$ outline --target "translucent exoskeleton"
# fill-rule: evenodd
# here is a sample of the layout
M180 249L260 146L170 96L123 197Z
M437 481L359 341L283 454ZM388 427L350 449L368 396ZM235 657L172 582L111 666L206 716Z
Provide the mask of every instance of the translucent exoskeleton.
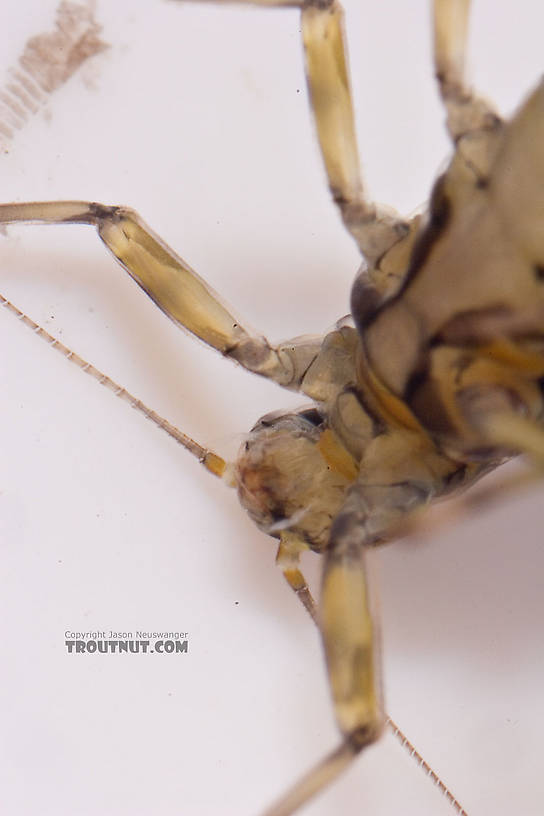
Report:
M259 812L337 742L318 640L297 602L270 567L274 551L218 486L175 446L5 317L3 324L2 546L7 600L3 610L7 737L2 765L9 812L155 813ZM296 11L169 4L96 10L111 48L50 100L50 117L30 120L1 160L2 200L73 198L128 203L250 322L272 339L322 331L345 312L358 256L328 196L308 114ZM502 507L487 519L463 523L422 546L398 543L380 552L387 708L472 813L537 812L542 796L538 765L542 704L538 693L542 669L539 605L542 560L528 502L513 520ZM3 292L34 318L190 434L232 459L237 445L227 442L270 410L304 402L226 363L179 333L118 271L88 228L10 228L2 247ZM428 5L346 3L359 139L369 194L408 213L427 196L438 167L449 151L432 82ZM539 14L533 3L511 7L476 2L472 48L475 83L508 114L534 84L540 70ZM449 807L387 736L305 812L448 812ZM178 628L190 633L190 653L181 660L76 660L64 653L64 630L103 627L122 629ZM304 572L317 574L316 559L307 559ZM23 40L40 30L35 30L25 21ZM12 9L2 31L13 30Z

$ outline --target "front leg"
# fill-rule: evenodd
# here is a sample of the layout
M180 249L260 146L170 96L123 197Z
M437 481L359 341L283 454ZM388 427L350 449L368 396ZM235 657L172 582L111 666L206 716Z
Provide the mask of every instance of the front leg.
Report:
M321 338L302 338L274 347L263 337L244 327L208 284L149 228L136 212L128 208L81 201L63 201L59 202L37 202L0 205L0 224L20 223L55 224L86 224L95 226L100 238L128 273L171 320L249 371L273 380L282 386L293 390L297 389L308 367L315 357L321 344Z

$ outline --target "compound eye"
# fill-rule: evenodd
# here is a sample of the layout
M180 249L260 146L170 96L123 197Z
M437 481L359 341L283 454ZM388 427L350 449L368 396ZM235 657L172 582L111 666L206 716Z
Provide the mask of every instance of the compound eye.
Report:
M314 427L318 427L323 424L324 418L320 412L315 408L311 408L305 409L297 412L297 416L309 423Z
M272 412L261 417L251 430L252 433L266 428L279 427L285 428L303 433L319 427L324 423L325 419L318 409L313 407L303 408L294 412L287 412L280 410Z

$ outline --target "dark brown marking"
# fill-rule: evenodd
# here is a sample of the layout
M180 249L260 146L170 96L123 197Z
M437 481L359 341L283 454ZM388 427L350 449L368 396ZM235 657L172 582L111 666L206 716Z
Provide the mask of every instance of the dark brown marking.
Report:
M512 310L508 305L498 304L493 306L461 312L450 319L433 338L429 343L433 346L443 344L459 346L466 346L484 343L503 335L512 318Z
M370 280L365 269L356 276L351 292L351 300L350 304L352 317L360 334L362 333L373 317L378 311L384 301L383 297Z
M431 194L429 222L415 243L407 275L403 285L397 296L403 291L423 266L436 242L447 226L451 217L451 204L445 192L446 175L437 178Z
M442 175L435 182L431 196L428 222L416 240L412 252L407 272L399 289L395 295L385 301L382 305L385 309L402 297L405 291L424 265L434 245L446 229L451 219L451 204L445 192L446 175ZM371 314L366 314L363 328L368 327L377 317L383 309L378 308Z
M57 9L55 26L52 31L34 36L28 40L16 66L7 71L11 78L0 91L0 98L6 107L17 119L13 124L16 129L22 128L26 119L26 111L36 113L48 94L58 89L91 57L108 48L107 44L100 39L101 27L93 18L94 4L88 0L62 0ZM13 136L13 131L0 116L0 132L9 141Z

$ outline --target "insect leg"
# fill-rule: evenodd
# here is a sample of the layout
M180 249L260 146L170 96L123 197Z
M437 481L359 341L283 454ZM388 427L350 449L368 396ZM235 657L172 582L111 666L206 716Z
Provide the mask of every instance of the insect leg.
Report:
M361 176L355 129L344 28L344 11L338 0L234 0L234 2L270 7L297 7L301 9L301 25L305 59L305 69L311 104L319 143L332 196L340 211L344 224L355 240L370 267L374 267L386 252L407 234L409 227L407 223L396 216L388 207L387 212L365 198Z
M449 133L455 143L468 134L484 131L493 131L499 123L497 115L492 107L467 86L464 75L469 16L471 0L434 0L434 53L435 71L440 93L447 112L447 125Z
M358 753L347 740L296 783L288 793L261 816L287 816L292 813L336 778ZM300 539L287 532L282 532L276 562L283 570L285 578L310 615L319 629L319 623L316 606L302 574L298 568L300 553L307 547ZM467 816L466 812L455 796L434 770L429 765L391 717L385 713L385 725L411 757L452 805L460 816ZM357 590L357 577L356 573L353 577ZM341 591L338 600L343 598Z
M337 721L344 737L340 746L312 769L266 812L263 816L289 816L343 772L363 748L376 740L383 730L385 719L382 702L376 627L367 579L365 546L360 546L360 526L349 508L347 516L340 514L333 527L331 551L327 553L320 606L320 621Z
M24 325L86 374L91 377L117 397L127 403L134 409L143 415L177 442L196 458L213 475L223 478L230 484L230 470L226 462L218 454L199 444L189 436L180 430L97 368L85 360L53 336L12 303L0 293L0 306L12 314Z
M487 438L495 444L504 446L526 454L533 460L533 464L540 470L544 467L544 431L540 423L535 420L516 413L505 412L482 418L480 425Z
M127 208L80 201L38 202L0 205L0 224L20 223L55 224L77 223L95 226L100 238L128 273L170 319L245 368L295 391L305 372L317 353L321 344L321 338L300 338L273 348L265 338L243 327L213 290L145 224L136 212Z
M407 225L393 214L383 212L365 198L360 172L344 30L344 13L340 4L333 1L328 3L318 2L305 4L302 10L302 34L304 43L306 75L319 142L333 199L339 208L345 225L354 238L370 266L374 266L381 257L407 233Z

